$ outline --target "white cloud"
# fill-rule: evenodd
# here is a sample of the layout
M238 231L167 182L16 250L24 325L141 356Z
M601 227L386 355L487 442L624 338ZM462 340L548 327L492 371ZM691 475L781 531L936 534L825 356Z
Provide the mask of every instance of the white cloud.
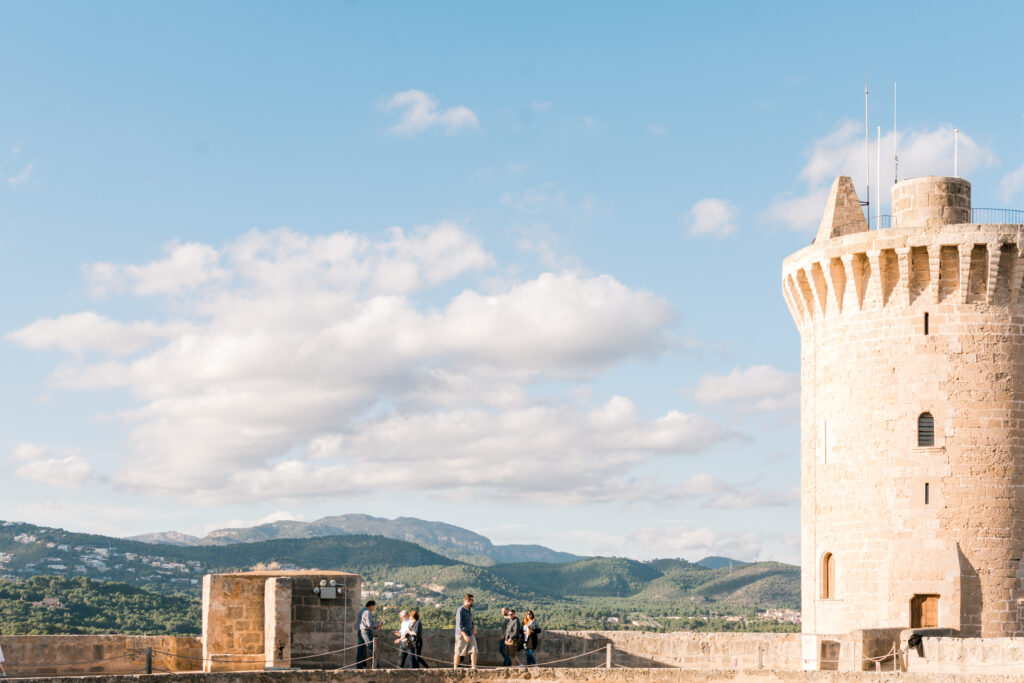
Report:
M231 519L226 521L206 523L203 529L203 534L207 534L212 531L223 529L232 529L249 528L281 521L308 521L304 515L292 513L284 510L280 510L272 512L257 519L246 520L239 518Z
M34 481L69 489L79 488L95 474L91 464L75 450L70 450L54 455L50 449L30 443L22 442L15 447L12 453L12 459L19 463L14 469L15 476L27 480Z
M778 491L759 488L750 488L752 489L726 491L712 497L704 503L703 507L714 509L747 509L755 507L776 507L800 504L800 491L798 487L784 491Z
M760 533L748 532L732 533L706 527L697 527L678 525L641 528L627 536L621 545L621 554L642 559L673 557L682 557L694 562L709 556L723 556L742 561L753 561L761 558L764 535Z
M456 106L440 111L436 98L422 91L413 89L397 93L390 98L383 108L387 111L402 110L400 121L389 129L391 133L401 136L411 136L434 127L440 127L450 134L461 129L474 129L480 126L475 114L465 106Z
M820 221L832 181L839 175L851 176L862 199L866 190L864 186L865 170L863 124L855 121L843 121L829 134L814 141L806 163L796 178L802 188L781 196L762 213L766 220L787 229L811 233ZM953 175L954 129L949 125L927 130L900 130L896 137L900 179L929 175ZM870 141L871 202L876 204L877 190L880 186L882 209L890 204L889 190L893 183L892 130L883 135L881 142L882 157L881 178L876 178L876 137L873 132ZM997 161L995 153L961 130L959 137L959 174L967 177L976 169L993 165ZM873 205L872 215L886 212Z
M6 178L6 182L13 188L21 187L30 181L33 175L33 162L30 162L19 171Z
M183 325L163 325L148 321L126 324L111 320L94 312L83 312L52 318L40 319L23 328L7 334L4 339L15 342L27 348L38 350L54 350L77 354L93 351L115 355L124 355L134 353L184 330Z
M1003 200L1008 202L1015 196L1024 190L1024 163L1018 168L1004 176L1001 181L1000 187Z
M702 403L717 405L732 403L738 410L749 411L763 411L794 410L799 408L800 390L800 379L798 375L784 372L768 365L756 365L743 369L735 368L727 376L704 375L699 380L694 393L695 398Z
M725 200L714 198L707 198L699 201L691 208L687 215L687 222L689 226L689 232L690 236L709 235L721 238L732 234L736 228L735 222L736 214L735 208Z
M474 496L496 496L526 471L546 473L516 495L546 504L567 505L664 500L675 492L661 482L632 478L628 474L638 464L654 457L667 457L698 452L733 436L708 418L672 412L650 421L640 418L629 400L618 396L595 410L585 413L563 406L530 405L502 412L468 409L399 415L354 423L346 432L319 436L309 441L310 458L298 457L231 475L219 494L238 500L280 496L357 496L368 491L422 491L443 499L471 491ZM142 471L136 485L161 488L155 472ZM200 485L199 498L215 492Z
M667 130L664 126L655 124L648 125L648 131L650 134L658 136L666 134Z
M210 282L224 279L229 276L219 265L219 256L216 250L208 245L193 243L180 244L172 242L165 245L166 258L141 265L119 265L108 263L93 263L85 269L85 275L93 294L98 296L127 289L136 295L180 295Z
M456 278L482 276L496 264L476 239L450 222L405 232L395 227L379 240L347 233L311 237L288 229L248 232L225 246L190 245L191 260L171 246L161 265L117 265L104 286L143 296L174 293L172 320L116 322L91 312L40 320L7 335L24 346L101 354L99 358L74 358L54 369L52 385L84 392L126 387L137 402L118 414L130 430L130 450L115 480L124 487L207 502L361 494L364 490L431 490L441 496L500 491L528 470L552 474L536 489L560 492L559 501L641 501L675 493L671 483L640 480L632 471L646 461L698 452L735 435L708 418L672 411L650 418L641 416L629 400L619 396L596 408L578 407L568 388L565 398L534 399L529 388L539 382L585 382L626 358L659 353L677 343L669 331L677 317L665 300L606 276L567 271L544 273L529 280L498 283L485 293L468 285L449 293ZM201 264L201 268L169 267L175 261Z

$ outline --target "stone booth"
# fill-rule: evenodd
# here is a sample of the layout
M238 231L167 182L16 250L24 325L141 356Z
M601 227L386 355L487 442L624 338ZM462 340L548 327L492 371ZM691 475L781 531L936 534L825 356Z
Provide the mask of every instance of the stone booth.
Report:
M356 644L356 620L361 600L361 578L356 574L312 570L308 571L265 571L206 575L203 582L202 619L203 666L205 672L259 670L270 668L337 668L355 663L356 651L348 648Z

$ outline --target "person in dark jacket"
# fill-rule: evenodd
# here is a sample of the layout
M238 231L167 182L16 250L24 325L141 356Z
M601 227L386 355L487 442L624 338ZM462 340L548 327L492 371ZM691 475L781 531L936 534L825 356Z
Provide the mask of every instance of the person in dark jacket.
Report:
M518 653L521 648L523 636L522 626L518 618L514 609L509 609L509 618L505 628L504 638L505 650L505 654L509 659L511 665L519 666Z
M536 661L534 652L538 645L538 637L541 632L541 628L532 610L526 610L523 624L524 644L524 649L526 662L526 666L536 666Z
M418 610L412 609L409 615L412 621L407 631L406 636L408 644L408 648L412 655L411 660L411 664L412 668L427 668L427 664L421 655L423 645L422 628L422 624Z

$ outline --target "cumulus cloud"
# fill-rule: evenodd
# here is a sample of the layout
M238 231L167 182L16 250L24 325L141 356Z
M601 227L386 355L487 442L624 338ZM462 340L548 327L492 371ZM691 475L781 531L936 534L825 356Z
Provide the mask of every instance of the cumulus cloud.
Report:
M20 170L9 176L6 179L7 184L13 188L21 187L26 184L32 179L34 162L30 162Z
M212 281L225 279L229 274L218 265L219 256L216 250L208 245L194 243L180 244L173 242L164 246L167 257L141 265L119 265L108 263L94 263L85 268L85 276L93 294L100 296L111 292L128 291L138 295L181 294L195 289Z
M798 375L782 371L768 365L757 365L742 369L736 367L727 375L704 375L699 380L694 393L695 398L702 403L714 405L731 404L738 410L747 411L760 411L794 410L799 407L800 391L800 379Z
M137 352L173 335L184 330L181 324L163 325L148 321L135 322L127 324L115 321L94 312L84 312L57 317L40 319L23 328L7 334L5 338L30 349L39 350L54 350L75 354L80 354L92 351L120 356Z
M749 532L733 533L705 527L681 526L644 527L628 535L622 544L623 553L631 557L651 558L658 557L683 557L695 561L711 556L724 556L743 561L752 561L760 559L764 534Z
M570 399L535 399L529 390L536 382L584 382L629 357L658 354L677 343L670 330L677 317L665 300L606 276L567 271L543 273L531 279L494 284L484 293L470 284L497 265L478 240L451 222L407 231L395 228L377 240L346 232L312 237L289 229L250 232L221 247L194 243L183 257L179 245L169 246L165 259L142 265L107 264L117 276L104 280L104 289L144 297L173 296L170 320L116 322L90 312L37 321L7 336L23 346L97 355L61 363L50 376L53 386L79 392L126 388L138 402L117 414L129 428L130 453L114 480L125 487L210 502L360 494L367 490L430 490L439 496L500 491L528 470L550 474L529 488L562 493L558 501L643 500L676 492L668 483L639 480L632 471L647 461L699 452L736 435L709 418L670 410L659 416L643 417L628 398L616 397L589 409ZM87 279L97 272L95 264L84 269ZM170 267L172 261L200 267Z
M461 129L474 129L479 127L478 119L470 109L464 106L456 106L441 110L436 99L423 91L412 89L394 94L384 106L385 111L401 110L400 121L389 129L392 134L402 136L411 136L434 127L441 127L448 133L453 133Z
M785 229L811 233L820 221L831 184L836 176L847 175L853 178L859 193L864 200L864 153L863 124L855 121L843 121L830 133L812 143L808 158L797 178L798 189L777 198L762 214L766 220ZM899 131L896 136L897 153L899 157L899 178L904 179L927 175L953 175L954 128L947 125L931 129ZM877 186L883 188L881 199L883 207L889 204L888 188L893 184L894 170L892 155L893 132L889 131L882 138L882 178L876 178L875 151L876 137L870 139L872 188L871 202L875 203ZM995 153L962 131L959 135L959 173L967 176L976 169L993 165L997 161ZM879 213L879 207L872 206L872 216Z
M34 481L69 489L79 488L95 474L91 464L74 449L55 454L48 448L34 444L23 442L16 445L12 452L12 458L17 464L14 469L15 476L27 480Z
M690 236L710 235L719 238L732 234L736 228L735 222L736 212L734 207L725 200L714 198L706 198L696 203L687 214L687 222L689 226L689 232Z
M1024 191L1024 163L1021 166L1007 174L1001 179L1000 187L1003 200L1008 202L1014 197Z

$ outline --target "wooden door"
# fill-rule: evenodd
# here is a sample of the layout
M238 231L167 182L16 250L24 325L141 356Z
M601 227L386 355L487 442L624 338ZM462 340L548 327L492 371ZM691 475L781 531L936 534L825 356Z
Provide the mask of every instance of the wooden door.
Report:
M936 628L939 624L938 615L939 595L931 594L919 594L913 596L911 603L911 628Z

